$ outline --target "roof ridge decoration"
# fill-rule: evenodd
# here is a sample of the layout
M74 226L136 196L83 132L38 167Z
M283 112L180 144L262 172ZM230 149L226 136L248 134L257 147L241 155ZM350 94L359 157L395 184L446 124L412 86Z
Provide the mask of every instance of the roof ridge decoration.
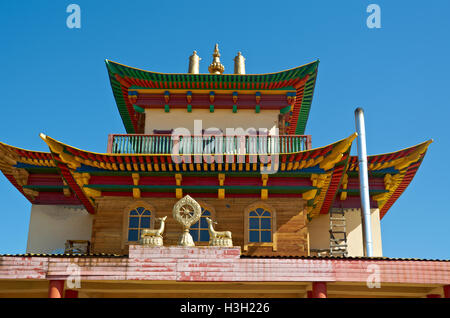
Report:
M135 68L111 61L105 60L115 100L127 133L140 133L139 124L139 118L143 115L136 112L133 103L129 100L128 89L186 89L192 91L199 89L217 90L221 89L230 90L274 90L284 88L296 89L296 97L294 106L292 110L292 114L289 124L290 134L304 134L312 100L318 68L319 60L294 68L274 73L256 74L200 74L178 73L159 73Z
M211 74L217 74L222 75L225 69L225 68L221 62L220 61L220 54L218 46L218 45L216 42L213 56L213 60L211 64L209 65L208 70L210 73Z

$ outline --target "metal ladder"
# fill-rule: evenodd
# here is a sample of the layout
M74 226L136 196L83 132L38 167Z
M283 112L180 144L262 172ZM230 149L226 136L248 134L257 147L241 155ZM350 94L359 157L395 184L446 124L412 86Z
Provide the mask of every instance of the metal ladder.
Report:
M341 210L335 209L331 209L329 214L330 226L329 232L330 234L330 256L339 256L346 257L348 253L347 250L347 241L346 224L345 213L343 208L339 209Z

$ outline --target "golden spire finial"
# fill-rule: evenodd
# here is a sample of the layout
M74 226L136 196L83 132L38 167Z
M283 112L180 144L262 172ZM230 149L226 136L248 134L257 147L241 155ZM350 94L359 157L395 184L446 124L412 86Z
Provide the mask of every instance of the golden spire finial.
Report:
M213 60L209 67L208 68L208 72L209 70L210 74L221 74L223 73L225 68L224 67L221 63L220 60L220 55L218 45L216 42L213 56Z

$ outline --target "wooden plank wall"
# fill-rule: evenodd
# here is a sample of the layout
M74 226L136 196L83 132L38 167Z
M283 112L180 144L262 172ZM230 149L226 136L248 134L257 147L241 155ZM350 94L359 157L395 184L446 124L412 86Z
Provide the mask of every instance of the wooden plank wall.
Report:
M306 215L304 211L304 199L280 198L270 198L263 201L253 198L233 198L220 200L213 198L201 198L193 197L203 206L210 209L218 223L214 229L218 231L232 231L233 245L242 247L242 254L265 256L303 256L308 255L308 236ZM93 221L92 238L92 253L128 253L127 246L123 244L126 233L126 224L127 220L124 213L133 203L144 202L151 206L156 217L168 216L165 226L164 239L164 246L172 246L177 245L178 239L182 232L182 227L173 219L172 208L178 199L164 198L144 198L136 200L132 198L102 197L97 199L98 209ZM248 207L259 202L272 207L276 213L276 229L275 233L276 252L269 246L249 246L247 252L244 251L245 229L244 215ZM159 229L159 220L154 226ZM208 245L205 243L197 245Z

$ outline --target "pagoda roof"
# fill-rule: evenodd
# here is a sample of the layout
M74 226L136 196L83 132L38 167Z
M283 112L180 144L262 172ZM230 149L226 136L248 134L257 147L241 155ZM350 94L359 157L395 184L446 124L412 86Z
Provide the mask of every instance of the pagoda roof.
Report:
M409 185L419 168L424 158L429 145L434 141L432 139L416 145L399 151L383 154L367 156L369 178L372 184L369 183L369 188L380 188L379 183L384 191L380 190L378 194L376 191L371 194L371 199L377 202L377 205L380 210L380 218L384 217L387 212ZM353 191L359 196L359 183L358 174L359 168L357 156L351 156L348 163L347 174L349 178L357 179L353 184L353 189L347 188L348 179L341 186L341 199L347 195L342 196L343 192L349 193Z
M95 213L95 200L100 196L134 196L137 188L141 197L175 197L178 190L202 197L217 197L217 192L222 189L227 197L257 197L266 191L265 197L302 197L306 200L308 213L310 217L328 213L330 209L348 203L348 207L359 207L358 157L349 155L351 145L356 133L349 137L320 148L279 154L278 171L265 177L262 169L267 167L266 163L251 161L252 154L234 155L233 163L195 163L196 154L191 155L192 163L175 163L170 154L126 154L96 153L78 149L41 134L51 152L30 151L0 143L0 169L9 181L33 204L53 204L82 205L91 213ZM382 218L411 182L421 164L432 139L415 146L392 153L368 156L370 198L379 210ZM219 175L223 176L227 181L221 183Z
M163 192L175 198L176 189L197 193L201 196L220 189L235 196L257 194L267 191L269 195L273 193L283 196L290 194L297 196L301 196L308 201L309 211L310 216L327 213L338 191L341 178L347 163L351 144L357 133L325 147L310 150L279 154L279 168L277 173L268 175L268 180L272 180L273 175L275 185L265 184L255 184L255 179L259 180L266 172L262 169L267 167L266 163L250 161L253 154L235 155L231 163L207 163L203 161L196 163L195 158L198 154L192 154L191 163L174 163L171 154L104 154L85 151L62 143L46 135L40 135L48 145L55 161L67 182L75 192L82 202L86 203L88 211L94 209L94 198L104 195L125 195L118 192L126 192L134 195L133 189L139 189L139 193L144 196L144 192L149 196L154 195L161 196ZM232 177L247 177L254 180L242 185L242 179L238 184L228 185L220 185L217 179L218 174L228 175ZM190 184L182 185L176 183L175 174L202 177L201 181L197 178ZM116 184L119 176L126 177L121 184ZM140 177L146 178L146 184L136 182ZM92 179L98 183L88 181L93 176L100 176ZM107 176L112 176L117 179L114 181Z
M81 205L81 203L65 182L58 170L51 153L47 152L33 151L23 149L11 146L0 142L0 169L7 179L33 204L53 204L76 205Z
M160 73L142 70L111 61L105 60L115 100L127 133L141 133L139 125L139 115L129 98L129 90L143 89L170 90L182 89L191 91L200 90L251 90L255 91L280 90L284 89L295 90L295 102L291 110L291 115L289 121L289 134L304 134L313 96L319 61L315 61L295 68L275 73L238 75L234 74L190 74Z

